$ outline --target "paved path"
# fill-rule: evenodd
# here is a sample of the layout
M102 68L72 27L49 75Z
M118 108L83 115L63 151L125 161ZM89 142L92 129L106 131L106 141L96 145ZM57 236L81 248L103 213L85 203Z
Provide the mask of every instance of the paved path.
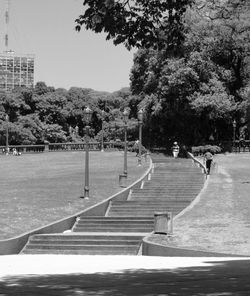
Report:
M145 296L198 295L246 295L250 295L250 283L249 279L250 259L236 258L178 258L134 256L97 256L65 255L29 255L17 256L0 256L0 295L26 296L43 295L55 296L63 295L67 296L96 295L108 296L137 295Z
M199 201L191 210L175 221L174 225L175 241L180 246L194 249L226 253L230 254L250 256L250 153L235 154L219 155L214 158L217 164L209 177L205 190L201 193Z

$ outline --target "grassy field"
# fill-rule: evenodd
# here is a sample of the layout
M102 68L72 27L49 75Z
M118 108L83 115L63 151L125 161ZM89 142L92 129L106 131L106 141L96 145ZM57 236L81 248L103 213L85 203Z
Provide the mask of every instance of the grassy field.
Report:
M75 213L84 209L106 198L122 189L118 183L118 177L123 171L123 152L118 151L116 152L90 152L90 198L88 201L82 198L84 185L84 164L85 156L84 152L67 152L32 154L24 154L20 157L0 155L1 168L0 189L0 239L5 239L18 235ZM144 161L141 167L137 167L137 159L134 154L128 154L128 177L127 184L130 184L141 176L149 165Z

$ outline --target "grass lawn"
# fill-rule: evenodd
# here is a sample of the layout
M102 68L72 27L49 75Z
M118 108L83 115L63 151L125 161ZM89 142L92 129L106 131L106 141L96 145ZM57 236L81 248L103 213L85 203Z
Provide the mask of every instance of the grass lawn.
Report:
M80 211L118 192L122 189L118 183L118 177L123 171L123 151L116 151L114 152L90 152L90 198L88 201L82 198L84 186L84 170L85 156L84 152L56 152L36 154L24 154L20 157L0 155L1 168L0 189L0 239L4 239L12 237L42 226ZM141 167L137 167L137 159L134 154L128 153L128 175L127 184L131 184L145 172L149 164L144 161Z

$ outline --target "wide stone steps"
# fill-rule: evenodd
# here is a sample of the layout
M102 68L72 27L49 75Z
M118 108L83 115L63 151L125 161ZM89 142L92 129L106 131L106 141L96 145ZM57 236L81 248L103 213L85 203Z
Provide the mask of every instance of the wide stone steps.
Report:
M199 168L193 165L190 160L184 159L177 159L162 157L154 157L153 160L155 166L149 180L143 183L143 189L133 189L129 195L128 200L124 201L112 201L105 216L79 216L70 233L65 234L35 235L31 236L28 242L22 252L22 254L70 254L93 255L135 255L139 252L142 239L146 234L152 232L154 228L154 213L161 211L169 211L175 216L188 206L201 190L204 182L204 178Z
M147 194L149 195L153 193L158 194L162 193L166 194L167 193L180 192L184 192L193 194L194 192L194 190L199 190L203 187L199 186L195 186L192 188L190 188L180 187L177 186L172 188L164 187L158 187L154 189L152 188L144 188L140 190L136 190L131 192L134 194Z
M123 208L112 209L110 210L109 215L113 217L124 217L128 215L132 215L136 217L153 217L155 212L162 211L162 210L172 212L174 216L175 215L178 214L183 208L184 207L176 208L175 209L168 207L170 208L161 209L163 208L145 209L121 209Z
M50 234L52 235L35 235L30 238L28 243L22 251L21 254L33 254L34 252L37 254L79 254L84 255L90 254L94 255L101 254L105 255L111 254L134 255L138 253L143 235L112 235L96 234L86 235L82 234L80 235L70 234L66 235L54 234L56 235Z
M125 217L89 217L81 216L75 224L73 228L73 232L121 232L125 233L130 232L141 232L146 233L152 231L154 223L153 217L150 218L142 216L142 214L140 218L136 218L136 215L131 215L131 217L127 211Z
M116 202L112 203L111 210L118 209L123 209L132 210L130 209L142 210L153 209L151 210L157 209L155 210L171 208L173 209L176 208L184 207L188 205L190 203L181 201L179 202L172 201L168 202L164 202L160 201L160 202L157 201L153 202L151 201L149 202L145 200L141 201L133 200L128 200L130 201L122 202Z

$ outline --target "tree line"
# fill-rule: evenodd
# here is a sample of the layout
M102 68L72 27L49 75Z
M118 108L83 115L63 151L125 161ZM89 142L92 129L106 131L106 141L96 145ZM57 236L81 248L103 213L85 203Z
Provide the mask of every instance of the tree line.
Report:
M138 138L137 111L144 109L143 130L143 144L148 147L158 146L170 146L173 141L177 141L184 145L202 145L213 142L217 144L225 140L231 140L233 136L233 120L237 125L236 132L248 137L250 94L250 7L247 0L228 0L224 1L202 0L160 1L84 0L85 10L76 21L76 28L79 32L83 28L97 32L105 32L107 40L113 40L114 45L123 44L129 49L133 47L138 48L130 75L130 86L113 93L99 92L90 89L73 87L68 90L49 87L42 82L37 83L34 89L16 89L11 92L0 94L0 120L1 144L4 144L4 113L10 116L10 140L12 144L75 141L83 139L85 123L83 117L83 110L88 104L93 111L90 134L92 139L100 140L102 119L104 123L104 139L107 141L119 138L123 140L123 126L122 113L127 107L130 111L128 127L130 141Z
M137 130L136 109L133 96L128 88L124 88L118 91L112 93L96 91L92 89L75 87L72 87L68 90L60 88L56 89L54 87L48 86L43 82L37 82L34 88L26 88L24 87L16 88L11 91L0 93L0 144L5 146L6 138L6 130L7 126L6 115L8 116L9 145L23 144L27 145L34 144L41 144L45 142L55 143L72 142L78 142L84 140L84 128L86 124L84 120L83 111L88 105L93 112L90 127L90 135L93 140L99 141L101 137L102 122L103 122L104 140L107 141L123 138L123 112L126 107L130 110L130 118L128 126L129 132L129 139L133 139Z

